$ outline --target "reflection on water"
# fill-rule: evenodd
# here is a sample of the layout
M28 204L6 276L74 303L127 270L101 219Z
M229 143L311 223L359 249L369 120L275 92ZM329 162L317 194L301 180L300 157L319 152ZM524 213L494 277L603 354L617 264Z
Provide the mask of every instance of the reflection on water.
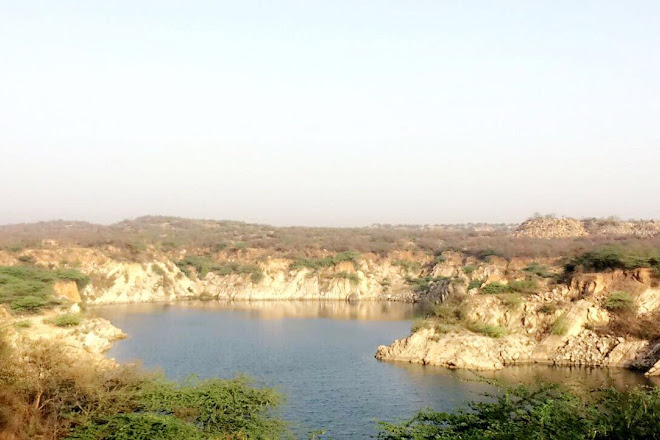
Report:
M617 385L650 384L642 375L616 369L558 368L539 366L508 367L497 372L482 372L477 375L471 372L410 364L377 362L373 357L377 347L407 335L416 309L410 304L369 302L349 303L336 301L240 302L194 301L169 304L137 304L97 307L94 312L110 320L128 334L129 338L116 343L108 355L122 361L141 359L147 367L161 367L169 377L178 379L195 372L202 377L233 377L239 373L246 373L265 385L279 388L288 398L282 410L283 416L293 422L296 435L304 439L311 430L325 428L334 439L353 439L368 438L376 432L374 419L393 421L410 417L418 410L429 407L446 412L495 388L483 382L483 378L499 380L505 383L533 382L536 377L553 382L577 385L581 388Z
M251 318L268 319L301 318L323 318L347 320L388 321L398 321L409 320L421 313L419 306L413 304L396 302L366 301L359 302L294 300L288 301L234 301L198 300L193 301L170 303L156 303L126 304L96 307L96 311L101 309L104 316L117 313L123 314L128 313L156 313L165 311L170 307L181 309L194 309L208 311L241 311Z

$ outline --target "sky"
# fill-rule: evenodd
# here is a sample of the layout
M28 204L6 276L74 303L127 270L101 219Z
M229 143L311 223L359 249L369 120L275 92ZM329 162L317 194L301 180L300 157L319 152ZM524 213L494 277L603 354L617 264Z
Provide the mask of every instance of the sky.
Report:
M56 219L73 219L107 223L149 214L248 221L278 225L355 226L382 223L520 222L535 212L580 217L660 218L660 1L559 0L308 1L178 1L160 0L66 1L0 0L0 224Z

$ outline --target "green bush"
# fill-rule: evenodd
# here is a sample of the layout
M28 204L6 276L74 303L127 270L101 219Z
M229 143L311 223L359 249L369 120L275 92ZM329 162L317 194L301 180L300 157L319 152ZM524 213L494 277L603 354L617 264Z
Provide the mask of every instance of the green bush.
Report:
M359 276L355 273L344 272L340 272L333 275L337 278L346 279L350 281L354 285L359 283Z
M544 304L539 308L539 312L545 314L552 314L557 310L557 306L554 304Z
M592 272L601 272L616 269L631 269L647 267L655 269L656 272L660 271L660 249L656 249L614 246L611 245L602 247L593 251L586 252L574 258L565 264L565 271L569 274L579 269Z
M31 321L27 320L21 320L23 321L18 321L13 324L15 328L30 328L32 324Z
M478 279L474 279L469 282L467 288L468 291L472 289L477 288L477 289L481 288L484 283L484 280Z
M488 440L515 440L522 439L555 440L660 440L660 389L641 387L623 391L610 389L592 393L583 398L557 387L542 385L533 388L522 386L506 389L502 395L487 395L488 399L469 403L468 407L449 413L424 410L410 420L397 424L381 422L378 438L382 440L437 440L441 439Z
M485 294L496 294L507 293L511 292L510 286L497 282L492 282L481 287L481 292Z
M341 262L351 262L355 265L361 258L361 254L354 251L348 251L335 254L334 256L322 258L298 258L294 259L290 266L290 270L299 270L305 268L315 270L328 267L332 267Z
M423 292L429 289L432 284L445 282L449 282L451 278L441 276L439 277L428 276L424 277L420 277L416 278L408 277L406 278L406 282L412 285L413 290Z
M566 334L568 330L569 324L568 318L563 314L556 319L551 328L551 334L553 335L562 336Z
M471 331L477 333L493 338L498 338L506 335L507 333L506 329L499 326L476 322L468 323L467 329Z
M79 288L83 288L89 282L89 278L75 269L59 269L55 270L26 266L0 266L0 304L9 304L11 310L18 313L35 313L44 308L51 307L61 303L54 296L53 285L56 280L72 280L76 282Z
M615 291L606 298L603 304L604 308L610 311L614 312L624 310L632 310L634 307L634 301L630 294L624 291Z
M411 272L415 272L421 270L421 265L420 263L408 260L395 260L392 264L392 265L397 266L404 270L406 273Z
M501 296L502 304L503 302L504 306L510 309L514 309L518 308L521 304L522 303L522 299L519 293L508 293L510 294L505 294Z
M535 280L528 279L524 280L516 280L512 281L508 284L504 284L497 282L490 283L481 287L481 292L485 294L521 293L535 293L539 287Z
M552 278L556 275L547 270L547 267L536 262L529 264L525 269L524 267L523 271L544 278Z
M468 275L472 273L476 270L476 266L471 265L467 265L462 268L463 272Z
M66 314L61 314L55 317L46 320L47 323L53 325L60 327L68 327L77 326L81 323L82 317L78 314L74 314L64 313Z

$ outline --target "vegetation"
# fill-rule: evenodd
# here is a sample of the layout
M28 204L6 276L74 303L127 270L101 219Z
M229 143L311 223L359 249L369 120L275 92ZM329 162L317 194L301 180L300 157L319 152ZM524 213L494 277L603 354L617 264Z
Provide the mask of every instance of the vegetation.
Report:
M519 387L507 389L501 396L488 395L489 401L476 401L453 413L439 412L428 410L420 412L412 419L399 424L381 423L378 438L382 440L424 440L428 439L499 440L535 439L552 440L660 440L660 389L640 387L624 391L617 391L613 389L601 390L587 397L581 397L559 388L544 385L536 387Z
M472 322L467 325L468 330L477 333L493 338L498 338L506 335L507 333L506 329L502 327L495 325L491 325L483 323L477 322Z
M75 314L65 313L66 314L61 314L47 320L45 321L48 323L60 327L69 327L78 326L83 318L79 314Z
M350 281L354 285L359 283L359 278L357 274L355 273L344 272L340 272L333 275L336 277L342 279L346 279Z
M64 355L58 346L42 343L31 346L25 356L14 358L5 342L0 341L0 437L18 440L39 439L106 440L250 439L276 439L289 437L284 423L271 415L271 410L282 401L281 395L271 389L255 388L245 376L230 380L190 378L182 383L169 381L160 376L145 373L132 366L125 366L114 369L96 369L86 365L77 365L75 360Z
M472 289L477 288L477 289L481 288L484 283L484 280L478 279L472 279L468 284L467 289L468 291Z
M476 270L476 266L471 265L467 265L462 268L462 269L464 273L468 275L472 273Z
M571 273L577 270L582 270L590 272L601 272L616 269L633 269L646 267L654 269L657 274L660 274L660 247L645 247L613 245L601 247L592 251L586 252L570 260L565 266L566 272Z
M528 294L538 292L539 287L536 281L532 279L527 279L523 280L516 280L512 281L507 284L504 284L497 282L490 283L481 287L481 292L485 294L521 293Z
M624 291L615 291L606 298L603 304L604 308L610 311L616 311L628 309L629 310L633 309L634 305L634 301L630 294Z
M56 280L71 280L76 282L79 288L83 288L89 281L89 278L75 269L60 269L54 270L28 266L0 266L0 304L8 304L11 310L16 313L36 313L43 309L60 304L59 300L54 297L53 285Z
M341 252L329 257L319 258L295 258L290 267L291 270L299 270L305 268L315 270L334 266L342 262L351 262L355 265L361 257L360 253L353 251L347 251L345 252Z
M409 272L416 272L420 270L421 270L421 264L417 262L408 260L395 260L392 264L401 268L404 272L408 273Z
M556 319L551 328L551 334L553 335L562 336L566 334L568 330L570 323L565 315L561 315Z
M191 276L190 267L194 268L197 275L202 280L208 273L212 272L220 276L225 276L233 274L250 274L252 283L259 283L263 278L263 274L261 268L255 264L241 264L237 262L214 263L208 256L195 256L191 255L176 263L177 267L188 276Z
M447 277L440 277L426 276L424 277L419 277L415 278L411 277L407 277L406 280L408 283L412 285L413 290L420 292L428 290L433 284L437 283L448 282L450 279Z
M534 262L522 270L530 274L535 275L542 278L554 278L556 275L548 271L547 267L538 263Z

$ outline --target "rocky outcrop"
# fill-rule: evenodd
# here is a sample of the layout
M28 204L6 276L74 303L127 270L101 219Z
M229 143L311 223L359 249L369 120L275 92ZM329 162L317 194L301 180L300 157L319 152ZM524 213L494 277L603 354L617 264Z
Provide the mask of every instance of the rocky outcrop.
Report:
M398 340L389 346L379 346L376 355L377 359L382 360L401 361L454 368L478 370L493 370L500 369L507 365L528 361L534 348L533 341L522 335L510 335L503 338L492 338L480 335L452 333L440 334L431 328L421 330L402 340Z
M79 325L68 327L58 327L48 321L64 311L62 310L54 310L43 315L18 318L7 313L4 309L0 308L0 319L7 334L9 342L19 351L34 346L36 342L44 342L56 344L61 351L83 364L93 364L112 363L112 361L105 358L104 354L111 346L114 341L125 337L124 333L104 318L82 317ZM21 325L13 325L19 321Z
M580 220L572 218L536 217L527 220L518 226L512 235L516 237L526 237L550 239L555 238L569 238L593 235L608 236L621 236L652 237L660 234L660 221L624 221L608 219L596 219Z

